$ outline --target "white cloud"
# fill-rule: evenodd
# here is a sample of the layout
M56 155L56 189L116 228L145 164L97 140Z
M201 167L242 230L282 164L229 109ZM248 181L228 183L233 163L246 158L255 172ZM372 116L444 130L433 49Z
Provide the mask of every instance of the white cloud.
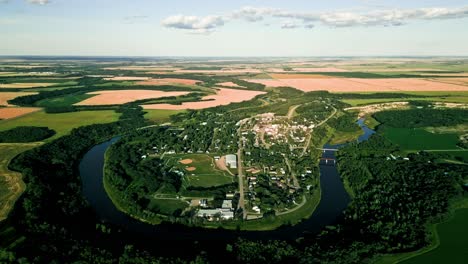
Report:
M32 4L41 5L45 5L50 3L50 1L48 0L25 0L29 3Z
M244 7L226 14L224 16L216 15L207 16L203 17L178 15L169 17L162 21L162 25L169 28L184 29L192 32L211 32L231 21L236 20L245 20L251 22L258 22L270 18L288 19L288 23L282 23L280 27L286 29L301 27L312 29L317 24L332 27L384 26L399 26L407 24L412 20L439 20L464 18L468 17L468 6L457 8L430 8L408 9L387 9L364 12L351 11L347 12L325 12L321 13L313 12L293 12L281 9L252 7ZM310 24L314 21L314 25Z
M225 19L221 16L208 16L204 17L190 16L176 15L167 18L162 21L161 24L166 27L171 28L183 29L191 31L191 33L206 33L214 31L215 28L225 25Z
M286 21L288 22L284 22L281 24L281 28L284 29L292 29L299 28L300 26L300 25L296 23L291 21Z

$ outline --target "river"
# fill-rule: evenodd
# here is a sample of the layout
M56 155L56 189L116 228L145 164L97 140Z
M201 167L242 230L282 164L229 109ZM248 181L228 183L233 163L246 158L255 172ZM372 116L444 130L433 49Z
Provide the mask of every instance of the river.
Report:
M105 222L111 223L120 227L133 235L149 237L156 240L230 240L240 237L258 240L275 239L296 239L308 233L316 233L325 226L334 224L342 215L343 211L348 205L351 200L345 189L335 166L321 162L320 169L321 201L311 217L294 226L287 226L271 231L235 231L220 229L209 229L165 223L158 225L151 225L137 220L118 210L111 201L104 189L103 182L103 171L105 151L119 138L116 138L95 146L84 155L79 167L82 184L83 194L95 211L98 218ZM359 137L358 142L366 140L375 132L364 125L364 120L360 119L358 123L365 132ZM335 160L335 151L326 150L321 157ZM323 149L336 149L343 146L344 145L326 145Z

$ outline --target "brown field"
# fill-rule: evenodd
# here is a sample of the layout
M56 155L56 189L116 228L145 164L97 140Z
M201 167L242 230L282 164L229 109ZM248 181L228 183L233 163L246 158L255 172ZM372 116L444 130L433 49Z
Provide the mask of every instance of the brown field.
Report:
M188 94L190 92L169 92L149 90L113 90L109 91L100 91L88 93L88 94L97 96L92 97L80 102L74 105L112 105L123 104L139 100L148 99L153 99L165 97L176 96L180 96Z
M192 163L194 161L191 159L185 159L178 162L182 164L184 165L187 165Z
M267 69L268 72L279 73L285 73L304 72L318 73L325 72L348 72L348 70L332 67L322 67L318 68L312 67L296 67L298 68L294 68L290 71L287 71L281 68L277 68Z
M30 88L43 87L47 87L55 85L55 83L12 83L10 84L0 84L0 88L15 88L19 89L24 88Z
M219 74L234 73L238 74L247 73L261 73L262 71L258 69L223 69L221 70L178 70L174 72L179 73L198 73L215 74Z
M316 74L303 74L285 73L276 73L274 74L268 74L274 79L311 79L326 78L330 78L332 77L324 75Z
M164 67L150 66L129 66L125 67L108 67L103 69L106 70L116 70L141 71L170 71L178 69L178 68L163 66Z
M222 88L217 89L217 94L204 97L203 96L203 100L209 100L211 101L190 102L184 103L180 105L162 104L144 105L144 109L156 109L175 110L198 109L202 109L214 107L223 105L227 105L231 103L236 103L250 100L257 96L266 93L264 92L232 89Z
M261 80L250 80L248 81L265 84L270 87L274 87L289 86L300 90L306 92L324 90L331 92L384 92L407 91L468 91L468 88L464 86L453 84L444 83L421 79L369 79L347 78L324 78L322 79L287 79L271 80L267 79Z
M438 78L436 79L431 79L431 81L445 83L459 85L468 86L468 78Z
M161 79L150 79L143 81L138 82L135 84L140 85L160 85L175 84L190 85L194 85L199 82L202 82L198 80L183 79L173 78L163 78Z
M14 118L31 113L41 110L41 108L25 107L6 107L4 108L0 108L0 119L9 119Z
M217 83L216 85L228 87L245 88L242 86L240 86L235 83L231 82L224 82L222 83Z
M123 76L116 76L118 77L104 78L104 80L117 81L141 81L151 79L148 77L141 77Z
M15 98L20 96L24 96L38 94L35 92L0 92L0 106L10 106L7 101Z
M190 171L195 171L196 169L196 167L187 167L186 170L192 172Z

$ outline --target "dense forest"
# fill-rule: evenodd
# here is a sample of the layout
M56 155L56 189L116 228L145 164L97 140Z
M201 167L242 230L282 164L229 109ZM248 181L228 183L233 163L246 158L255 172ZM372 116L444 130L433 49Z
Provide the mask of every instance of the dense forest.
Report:
M43 140L55 135L55 131L46 127L36 127L23 126L17 127L12 129L0 132L0 143L17 143L34 142Z

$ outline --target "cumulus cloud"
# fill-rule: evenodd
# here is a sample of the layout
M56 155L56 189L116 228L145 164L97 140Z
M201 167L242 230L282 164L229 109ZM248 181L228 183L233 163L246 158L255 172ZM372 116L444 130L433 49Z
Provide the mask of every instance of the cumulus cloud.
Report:
M224 15L213 15L204 17L179 15L168 17L162 21L162 25L169 28L182 29L194 32L211 32L231 21L236 20L244 20L252 23L262 21L267 18L274 19L286 19L289 21L281 24L281 28L288 29L300 27L311 29L317 24L325 26L339 28L339 27L380 26L401 26L406 24L413 20L440 20L466 18L468 17L468 6L457 8L430 8L408 9L387 9L364 12L351 11L347 12L293 12L281 9L260 7L244 7L238 10L233 11Z
M173 28L189 30L193 33L207 33L215 30L215 28L225 25L225 17L215 15L203 17L194 16L174 15L176 16L171 16L167 18L162 21L162 25L169 28Z
M25 1L31 4L42 5L50 4L49 3L51 2L48 0L27 0Z

